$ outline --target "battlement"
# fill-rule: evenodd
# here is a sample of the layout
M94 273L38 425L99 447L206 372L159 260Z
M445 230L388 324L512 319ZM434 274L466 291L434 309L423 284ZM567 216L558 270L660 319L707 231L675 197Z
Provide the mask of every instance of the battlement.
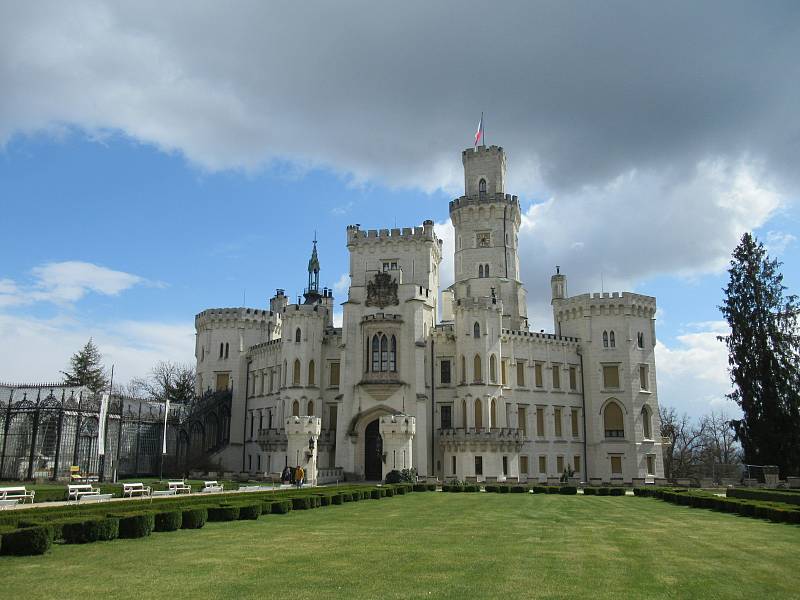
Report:
M266 310L241 307L235 308L217 308L207 309L197 314L195 318L196 327L214 322L235 321L249 325L260 325L267 322L274 314L270 311Z
M620 315L634 316L646 318L654 318L656 310L656 297L627 292L605 292L603 293L587 293L562 299L553 299L553 307L560 320L576 318L586 316L612 313Z
M510 338L527 338L533 340L548 341L565 342L571 344L576 344L580 341L579 338L567 336L562 336L541 332L534 332L519 330L502 329L501 331L503 336Z
M370 315L366 315L362 318L362 322L386 321L403 322L402 315L394 314L389 314L381 312Z
M509 194L495 193L487 193L478 195L462 196L449 202L449 211L451 213L461 208L472 206L485 206L492 203L500 203L510 205L519 209L519 205L518 196Z
M362 230L359 225L351 225L347 226L347 231L348 245L353 244L359 244L377 242L414 240L429 241L436 241L441 245L442 241L437 239L433 226L433 220L426 220L421 227L412 227L385 229L378 229Z
M273 348L279 348L282 341L281 337L276 339L272 340L253 345L249 347L248 352L250 355L262 353Z
M467 159L472 155L504 155L504 151L503 147L495 145L486 146L482 145L476 147L468 148L462 151L462 160L467 157Z
M472 297L457 299L454 308L456 312L466 310L492 310L500 312L502 311L502 303L499 298L483 297L476 298Z
M315 317L315 316L324 317L329 309L328 305L321 303L315 304L291 304L287 305L282 309L283 317L285 319L304 316Z
M294 416L285 419L285 431L287 436L292 435L302 435L307 438L313 436L319 436L321 431L321 418L312 416Z
M379 425L379 429L381 436L412 436L416 433L415 421L415 417L402 414L397 415L387 415L380 418Z

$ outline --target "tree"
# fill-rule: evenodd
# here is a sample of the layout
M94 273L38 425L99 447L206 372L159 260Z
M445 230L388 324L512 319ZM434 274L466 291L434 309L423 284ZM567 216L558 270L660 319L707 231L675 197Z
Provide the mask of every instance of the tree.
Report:
M711 476L728 477L735 477L741 462L741 450L736 441L736 436L729 417L723 412L717 413L712 410L711 414L701 418L701 427L703 431L702 446L702 461L706 467L706 474Z
M659 406L662 438L666 438L669 447L663 450L665 475L666 479L686 478L694 476L701 449L704 432L702 423L698 426L693 425L688 414L678 415L674 408Z
M195 397L195 368L188 364L183 364L166 361L160 361L153 368L147 378L136 378L131 381L129 388L131 395L143 397L162 402L168 399L172 403L188 403Z
M742 410L743 418L731 421L737 439L741 443L746 464L778 465L782 476L797 474L800 463L800 402L798 398L800 378L798 362L797 297L793 295L784 297L783 277L779 270L781 263L770 259L763 245L749 233L745 233L732 255L724 302L720 308L730 327L730 335L718 337L727 345L729 353L729 371L734 390L729 396Z
M85 386L92 392L96 394L107 386L108 382L102 362L102 357L97 347L91 337L86 345L72 356L70 360L71 366L71 371L61 373L65 376L65 384L72 386Z

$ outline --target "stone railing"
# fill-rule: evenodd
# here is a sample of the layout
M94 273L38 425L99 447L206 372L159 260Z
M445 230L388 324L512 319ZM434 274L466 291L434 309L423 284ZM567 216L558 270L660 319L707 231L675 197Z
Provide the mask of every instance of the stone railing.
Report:
M501 446L505 448L513 448L519 450L524 442L524 433L522 429L514 428L453 428L451 429L442 429L438 430L440 444L445 446L470 444L468 445L479 444L494 446Z

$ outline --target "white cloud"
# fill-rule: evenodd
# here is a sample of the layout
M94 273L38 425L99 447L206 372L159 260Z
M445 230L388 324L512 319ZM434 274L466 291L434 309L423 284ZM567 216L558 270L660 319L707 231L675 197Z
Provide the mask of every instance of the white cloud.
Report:
M336 327L342 327L343 321L343 312L341 311L334 311L333 316L333 326Z
M797 240L796 236L787 232L775 231L767 231L766 239L764 243L769 253L773 258L784 253L787 248Z
M729 330L725 321L713 321L687 324L688 331L676 337L678 343L671 348L659 340L656 348L656 359L658 383L659 404L674 407L680 412L686 412L695 416L704 414L713 409L725 408L730 414L739 414L739 408L724 396L732 390L727 370L728 353L724 343L717 340L717 335L723 335Z
M333 214L339 216L344 215L350 212L354 205L354 201L350 201L346 203L346 204L334 207L329 211Z
M454 240L455 236L453 227L449 220L438 223L434 223L434 230L438 238L443 241L442 252L442 261L440 267L440 288L444 289L454 282L454 255L455 247Z
M349 289L350 285L350 279L349 274L343 273L338 280L334 283L333 288L336 294L343 295L347 293Z

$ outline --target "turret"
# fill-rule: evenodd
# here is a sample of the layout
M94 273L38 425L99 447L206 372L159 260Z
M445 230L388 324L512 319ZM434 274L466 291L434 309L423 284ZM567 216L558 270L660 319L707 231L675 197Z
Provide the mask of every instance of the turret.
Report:
M305 304L315 304L321 297L319 290L319 281L320 265L317 252L317 246L316 234L313 243L312 254L308 264L308 286L304 292Z
M556 265L556 273L551 278L551 305L557 300L563 299L567 297L567 285L566 276L560 273L560 267Z

